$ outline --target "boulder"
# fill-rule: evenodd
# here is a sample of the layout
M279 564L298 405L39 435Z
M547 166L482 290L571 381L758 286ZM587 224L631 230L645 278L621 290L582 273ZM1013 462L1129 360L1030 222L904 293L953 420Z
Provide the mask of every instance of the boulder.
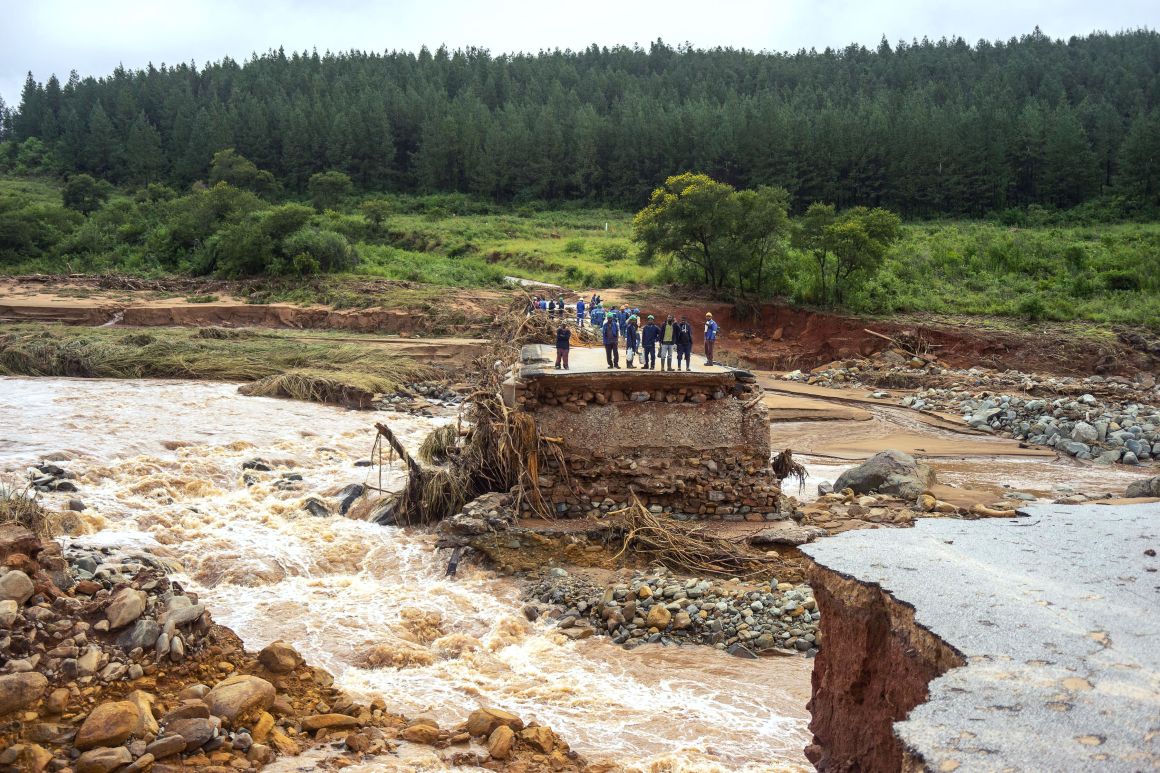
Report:
M505 725L501 725L492 732L488 739L488 751L491 757L495 759L506 759L510 754L515 741L515 733L510 728Z
M659 603L650 608L646 618L646 625L651 628L656 628L661 631L668 626L672 618L672 613L666 608Z
M118 637L116 642L119 647L127 652L137 648L145 649L153 647L162 632L161 626L154 620L150 618L143 618L137 620L133 626L123 631Z
M876 454L864 463L843 473L834 484L835 490L852 489L855 493L864 494L872 492L895 495L907 499L915 500L928 488L936 482L934 473L928 466L918 463L911 455L893 450L887 450Z
M304 662L298 652L291 645L279 640L271 643L261 650L258 657L260 664L268 670L274 673L287 673L292 671Z
M42 697L48 686L48 681L42 674L34 672L24 672L5 675L0 675L0 717L7 715L25 708L33 704Z
M157 699L154 695L142 690L135 690L126 696L125 700L136 705L141 717L141 722L134 730L133 735L141 737L148 736L153 737L159 732L159 726L153 711L153 706Z
M1125 497L1130 498L1160 497L1160 476L1143 479L1134 482L1129 485L1126 490Z
M322 729L337 728L347 729L360 726L358 718L343 714L335 713L306 716L301 721L301 729L312 732Z
M1086 422L1080 421L1075 424L1071 433L1071 438L1076 441L1087 444L1091 444L1099 439L1099 431L1093 426Z
M274 686L264 679L250 675L234 675L223 680L216 685L206 694L204 699L212 714L233 723L237 719L250 716L268 708L273 704L276 694Z
M440 733L439 728L432 724L423 722L406 727L402 732L401 736L404 740L415 743L433 745L439 738Z
M557 743L557 738L551 729L541 726L527 727L519 732L519 738L543 754L548 754L552 752Z
M143 613L146 606L147 596L145 592L129 588L123 588L112 597L106 609L106 616L111 630L125 626L139 618Z
M146 752L153 755L155 759L163 759L184 752L186 747L186 739L180 735L176 734L170 734L155 740L146 747Z
M216 734L220 726L220 721L215 717L208 718L192 718L176 720L170 723L167 728L167 732L173 733L181 737L185 742L184 750L188 752L200 748L211 740Z
M798 546L810 542L827 534L826 530L819 527L798 524L792 521L780 521L760 531L748 538L748 543L756 547L764 547L778 545Z
M115 746L122 744L140 728L143 721L138 706L131 701L115 701L99 705L87 717L77 733L74 744L80 750L92 749L96 747Z
M18 553L35 558L43 547L42 543L31 530L14 522L0 524L0 564L13 553Z
M493 708L481 708L474 711L469 715L466 725L467 732L474 736L490 736L496 727L506 725L517 731L523 729L524 723L518 716L502 710Z
M0 601L7 600L16 601L18 605L22 605L34 594L34 586L27 574L19 570L12 570L0 576Z
M77 773L109 773L132 763L133 759L129 750L121 745L115 748L98 748L87 751L81 755L77 761L76 768Z

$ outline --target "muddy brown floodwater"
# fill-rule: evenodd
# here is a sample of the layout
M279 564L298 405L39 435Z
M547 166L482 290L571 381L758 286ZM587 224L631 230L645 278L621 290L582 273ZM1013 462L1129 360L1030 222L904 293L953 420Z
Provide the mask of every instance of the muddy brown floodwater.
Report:
M445 562L428 535L336 517L314 519L301 506L307 496L320 496L333 505L338 488L367 479L366 469L353 466L370 452L375 414L297 402L239 396L235 385L198 382L0 378L0 478L22 480L27 465L53 453L67 455L66 467L79 475L79 494L45 495L52 506L78 495L89 508L82 514L90 534L62 541L145 549L176 557L184 568L178 580L201 594L217 620L235 630L252 650L280 638L292 643L312 662L333 671L338 685L363 699L380 694L391 709L412 715L428 711L449 722L485 703L550 725L591 761L608 760L629 771L749 771L804 770L810 661L799 658L739 660L709 648L645 646L629 652L600 639L572 642L522 618L517 584L477 569L450 580L442 577ZM364 770L443 768L431 749L403 749L404 760L380 759ZM391 425L412 449L439 420L391 416ZM242 462L258 456L276 467L248 488L242 480ZM302 484L278 484L281 472L300 472ZM310 761L286 759L279 769L295 770ZM401 473L392 469L384 482L398 486Z

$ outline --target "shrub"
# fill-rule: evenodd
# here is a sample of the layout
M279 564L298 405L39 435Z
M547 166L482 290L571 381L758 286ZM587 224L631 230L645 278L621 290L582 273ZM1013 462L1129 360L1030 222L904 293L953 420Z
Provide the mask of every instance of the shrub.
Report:
M565 253L579 255L585 253L585 242L581 239L571 239L565 243L564 248L563 247Z
M622 244L609 244L601 246L600 251L600 256L605 262L609 263L629 259L629 253L628 248Z
M1022 315L1033 321L1037 321L1046 318L1047 314L1047 306L1043 299L1038 295L1031 295L1021 299L1017 306L1017 312Z
M1101 273L1101 278L1104 284L1109 290L1118 291L1136 291L1140 289L1140 279L1138 275L1130 271L1118 270L1112 270Z

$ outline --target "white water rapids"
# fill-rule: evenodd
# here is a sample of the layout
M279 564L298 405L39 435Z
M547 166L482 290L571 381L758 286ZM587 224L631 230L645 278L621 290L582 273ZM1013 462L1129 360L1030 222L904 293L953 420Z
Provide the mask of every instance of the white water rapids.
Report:
M79 475L79 493L41 495L57 508L76 496L89 507L82 516L93 533L63 542L139 547L179 559L185 572L178 579L201 595L217 621L232 628L255 651L276 638L293 643L309 661L336 674L336 684L364 701L381 694L389 709L412 715L428 712L446 726L483 704L497 706L550 726L590 761L609 761L628 771L764 771L809 769L801 750L808 741L809 661L798 658L738 660L710 648L645 646L628 652L599 637L574 643L522 618L517 584L483 571L461 569L459 578L443 578L446 556L436 553L430 536L343 518L313 518L301 505L312 494L335 506L337 489L367 479L367 469L353 464L369 455L378 415L298 402L239 396L234 385L199 382L0 378L0 481L24 479L26 466L50 455L65 454L65 467ZM390 415L387 421L412 449L438 421ZM242 481L242 462L259 456L276 467L249 488ZM442 769L432 750L410 755L402 769ZM274 485L282 472L300 472L304 482L284 490ZM402 473L393 468L383 481L398 486ZM358 770L382 770L393 764L384 759Z

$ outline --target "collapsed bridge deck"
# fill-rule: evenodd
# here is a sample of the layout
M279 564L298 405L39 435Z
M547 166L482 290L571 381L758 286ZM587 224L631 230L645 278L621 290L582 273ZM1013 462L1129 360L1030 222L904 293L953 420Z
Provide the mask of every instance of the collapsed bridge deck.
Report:
M638 369L607 370L602 350L573 348L570 371L554 370L555 349L535 344L522 349L520 362L504 385L504 400L509 407L533 414L541 437L553 439L561 448L564 465L551 461L539 471L539 486L559 514L592 516L630 504L633 495L655 512L670 512L679 516L755 521L779 519L780 486L769 464L770 448L767 411L761 400L764 391L743 371L694 363L692 371L667 372Z

